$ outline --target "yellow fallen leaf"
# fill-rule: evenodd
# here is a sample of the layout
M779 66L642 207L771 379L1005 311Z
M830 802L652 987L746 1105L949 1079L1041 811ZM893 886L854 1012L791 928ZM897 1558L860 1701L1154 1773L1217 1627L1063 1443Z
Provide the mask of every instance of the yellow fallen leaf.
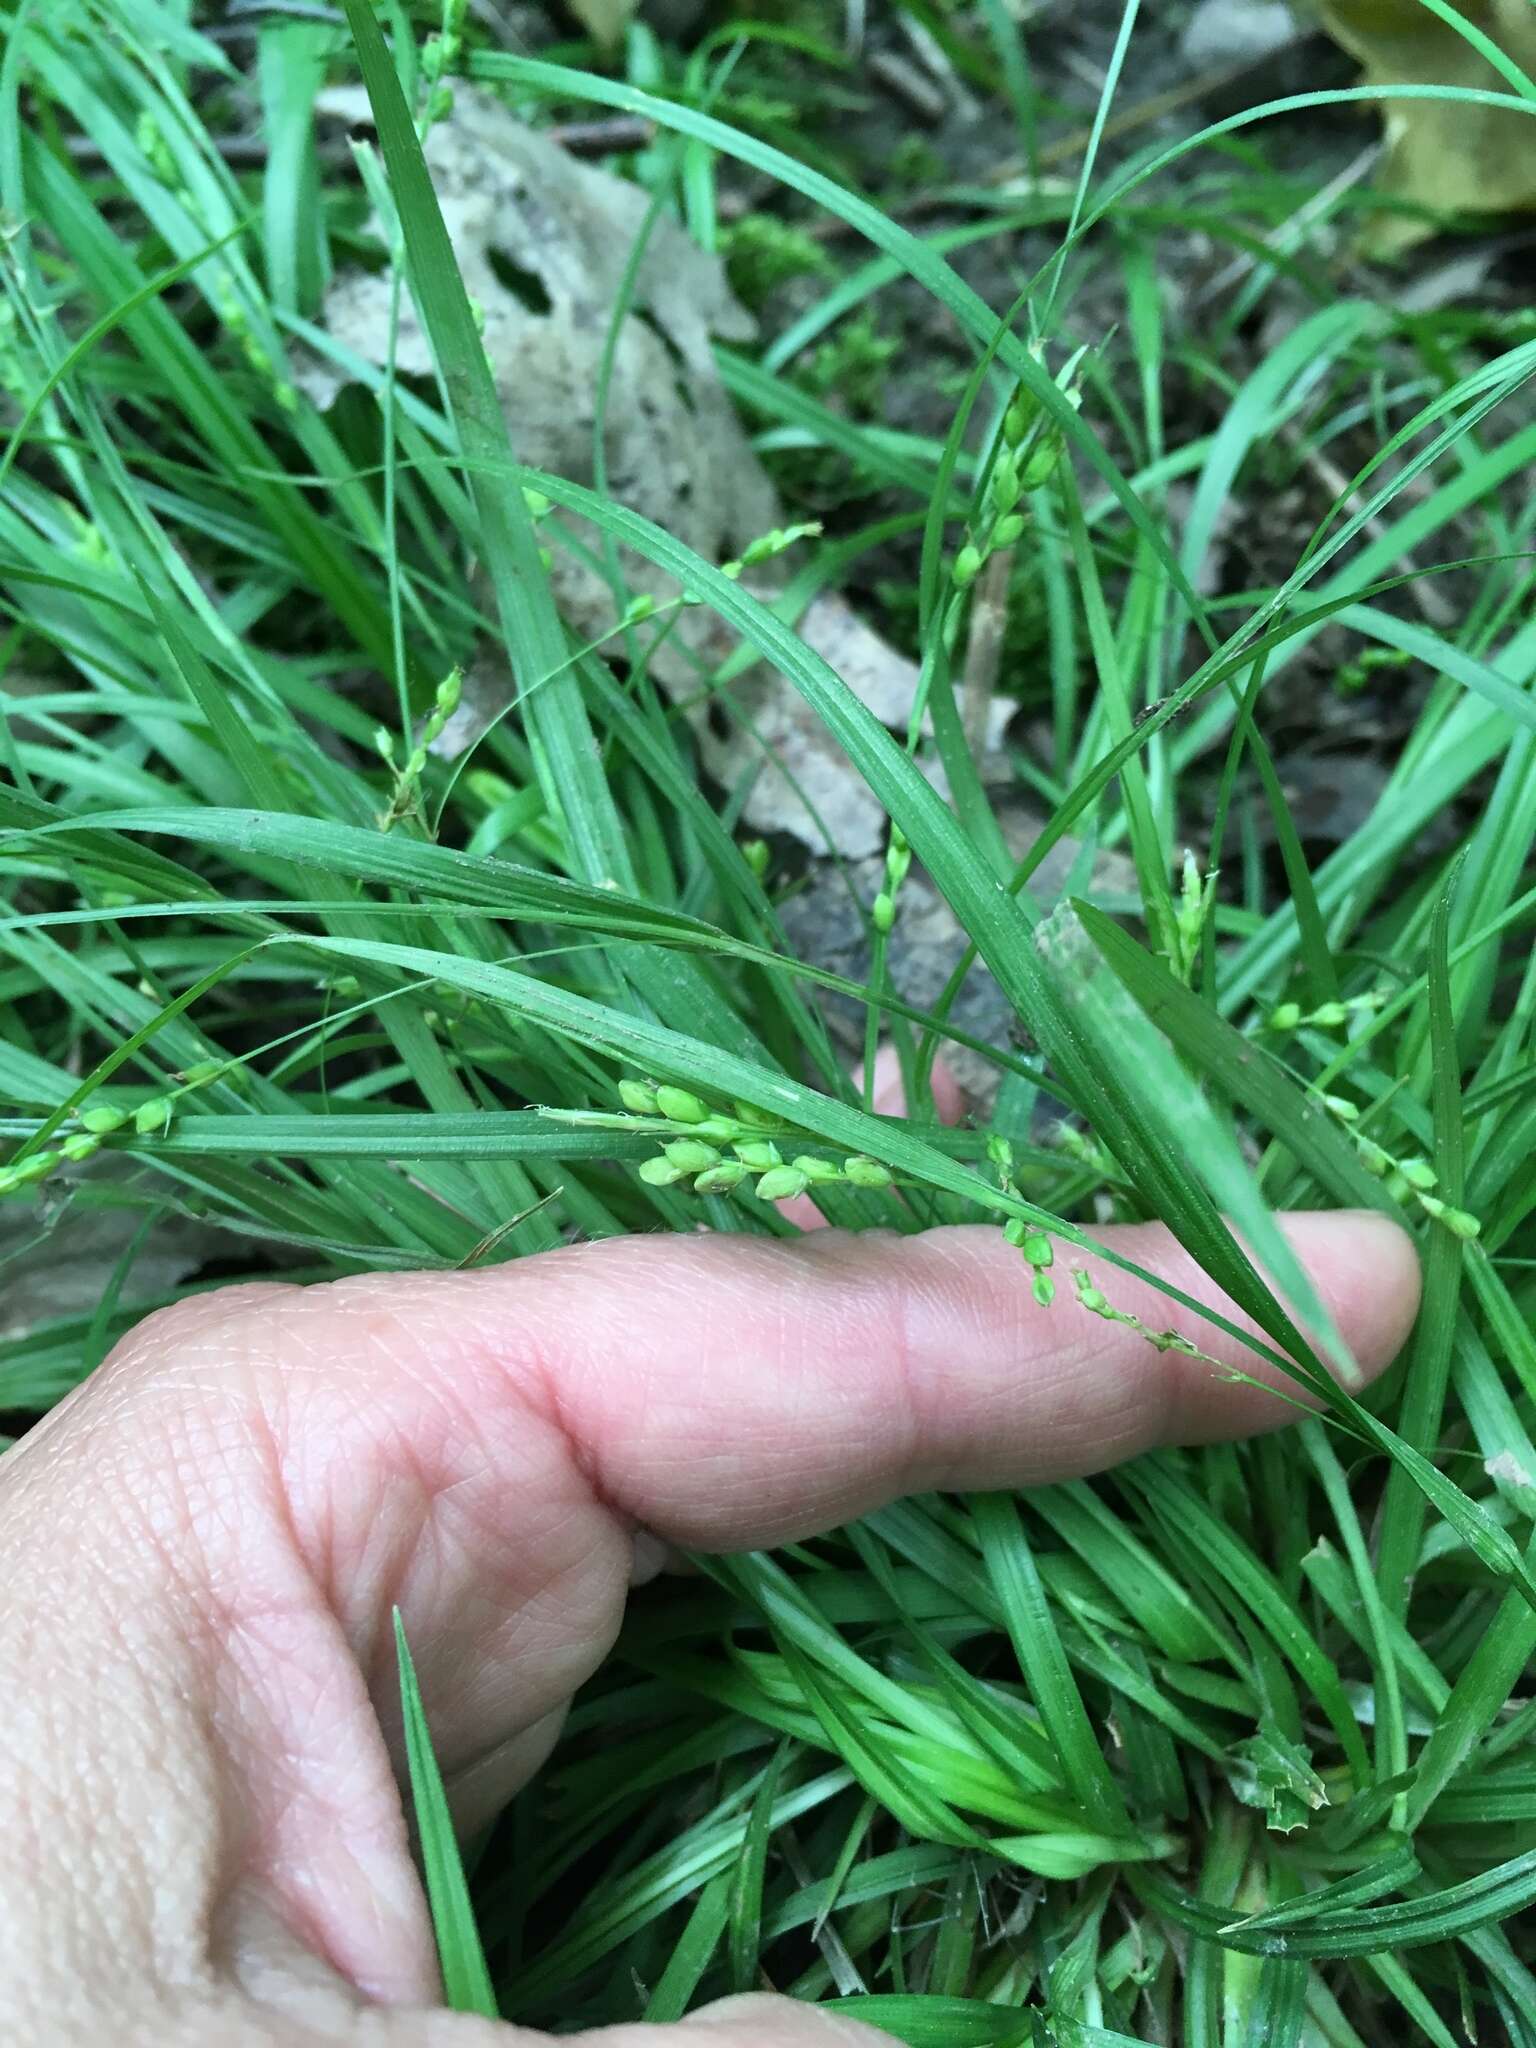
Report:
M1536 114L1429 98L1382 102L1388 156L1380 182L1384 191L1436 214L1536 209ZM1510 80L1458 30L1418 0L1321 0L1320 13L1329 34L1364 65L1364 82L1373 85L1424 85L1515 92ZM1458 12L1528 75L1536 75L1536 9L1531 0L1464 0ZM1377 254L1400 250L1433 231L1432 222L1401 215L1382 218L1369 238Z
M601 48L611 51L619 45L637 9L638 0L566 0L568 10Z

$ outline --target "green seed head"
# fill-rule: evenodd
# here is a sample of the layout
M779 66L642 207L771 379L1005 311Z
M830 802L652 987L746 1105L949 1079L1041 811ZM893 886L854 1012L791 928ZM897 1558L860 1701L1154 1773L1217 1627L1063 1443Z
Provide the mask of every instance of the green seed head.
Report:
M991 487L992 501L999 515L1009 513L1017 503L1020 493L1020 481L1017 463L1011 450L1001 454L992 472Z
M1013 545L1023 534L1026 522L1022 513L1010 512L997 519L993 527L989 543L993 548L1000 549Z
M741 851L744 859L754 875L759 881L763 880L768 871L770 860L770 850L766 842L760 838L742 842Z
M782 1156L775 1144L766 1140L746 1140L737 1142L734 1147L738 1159L748 1168L754 1171L766 1171L782 1165Z
M671 1186L682 1177L681 1170L675 1166L663 1155L658 1155L644 1161L639 1168L639 1177L646 1184L657 1187Z
M108 1105L103 1104L87 1107L78 1112L77 1120L85 1132L100 1135L115 1132L128 1122L129 1116L126 1110Z
M1041 410L1039 401L1029 389L1022 384L1017 386L1004 418L1003 431L1005 441L1010 449L1016 450L1028 434L1038 418Z
M982 566L982 555L975 545L967 543L958 551L953 568L953 579L957 587L963 590L973 583Z
M988 1136L986 1151L988 1160L1005 1179L1011 1178L1014 1164L1014 1153L1010 1141L1000 1133L994 1133Z
M1333 1115L1346 1122L1353 1122L1358 1119L1360 1112L1358 1106L1351 1099L1329 1094L1322 1098L1325 1106Z
M1047 427L1023 460L1020 471L1021 486L1026 492L1038 489L1045 485L1055 473L1060 461L1063 444L1060 430L1053 427Z
M43 1179L59 1164L61 1154L55 1149L45 1149L32 1154L25 1159L0 1169L0 1193Z
M100 1139L91 1133L82 1131L66 1137L58 1148L62 1158L75 1163L85 1160L100 1148Z
M694 1182L695 1192L702 1194L730 1193L746 1176L746 1168L736 1162L722 1162L699 1174Z
M1427 1160L1416 1158L1399 1162L1398 1170L1409 1186L1418 1191L1424 1192L1434 1189L1437 1184L1438 1176Z
M149 1099L139 1105L133 1117L135 1131L141 1135L151 1134L165 1130L171 1121L173 1110L171 1099L165 1096L157 1096Z
M211 1059L196 1063L182 1071L181 1079L189 1087L201 1086L217 1078L223 1073L226 1063L220 1060Z
M663 1084L656 1090L656 1103L660 1114L673 1121L692 1125L703 1122L709 1114L706 1104L689 1091L669 1084Z
M1481 1227L1480 1220L1469 1212L1454 1208L1447 1208L1441 1220L1454 1235L1465 1241L1475 1240L1480 1234Z
M887 891L882 891L875 898L871 912L871 919L877 933L883 936L889 934L895 923L895 905L893 897Z
M1348 1011L1346 1005L1341 1002L1326 1002L1313 1011L1307 1021L1321 1028L1337 1028L1344 1025L1348 1019Z
M1027 1261L1036 1268L1044 1269L1052 1265L1054 1258L1054 1251L1050 1238L1042 1233L1035 1232L1026 1237L1021 1248Z
M741 1125L736 1119L718 1115L712 1115L692 1127L690 1135L714 1143L728 1142L740 1135Z
M1287 1002L1278 1006L1271 1014L1269 1020L1269 1027L1278 1032L1292 1032L1300 1025L1302 1013L1299 1004L1295 1002Z
M780 1119L772 1113L763 1110L752 1104L738 1100L732 1105L740 1121L754 1129L775 1129L779 1127Z
M795 1157L792 1162L793 1169L805 1175L809 1182L837 1182L843 1178L842 1167L837 1163L807 1153Z
M776 1201L788 1199L804 1194L810 1185L808 1177L793 1166L780 1165L764 1173L756 1184L756 1194L765 1201Z
M1032 1226L1022 1218L1010 1217L1004 1224L1004 1234L1008 1243L1016 1248L1022 1249L1032 1233Z
M1371 1139L1361 1136L1356 1141L1359 1158L1366 1171L1379 1178L1385 1177L1392 1169L1393 1163L1389 1154Z
M888 1168L881 1162L863 1155L855 1155L846 1161L843 1171L844 1178L857 1187L868 1189L886 1188L892 1185L893 1176Z
M664 1157L681 1174L694 1174L703 1172L720 1163L720 1154L714 1146L694 1138L682 1138L667 1144L664 1150Z
M654 1116L658 1110L657 1090L649 1084L631 1078L619 1081L618 1090L620 1099L625 1108L638 1115Z
M1035 1300L1041 1307L1049 1307L1055 1298L1055 1283L1047 1274L1037 1271L1033 1277L1032 1292Z
M1112 1312L1107 1299L1094 1283L1086 1269L1074 1269L1073 1278L1079 1304L1087 1311L1102 1316L1110 1316Z

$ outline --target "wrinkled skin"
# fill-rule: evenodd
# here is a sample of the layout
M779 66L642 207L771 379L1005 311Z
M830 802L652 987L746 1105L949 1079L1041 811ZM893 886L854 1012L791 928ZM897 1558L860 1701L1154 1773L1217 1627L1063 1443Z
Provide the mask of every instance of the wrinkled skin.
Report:
M0 2031L12 2048L350 2043L357 2048L494 2048L519 2030L441 2011L428 1922L397 1789L398 1713L390 1614L400 1604L458 1817L481 1822L539 1765L571 1697L611 1646L632 1578L654 1567L662 1543L728 1549L802 1538L913 1488L1024 1485L1099 1469L1157 1442L1187 1442L1270 1426L1292 1410L1061 1302L1038 1310L1022 1262L991 1228L952 1228L905 1240L824 1232L789 1245L744 1239L631 1239L563 1250L479 1275L369 1277L309 1288L239 1286L149 1317L90 1380L0 1463L0 1643L6 1712L0 1719ZM1291 1218L1291 1233L1367 1371L1390 1359L1412 1318L1419 1280L1409 1241L1380 1218ZM760 1997L697 2014L731 2048L804 2048L853 2023ZM1127 1254L1195 1292L1210 1291L1161 1230L1107 1232ZM1117 1276L1114 1298L1163 1326L1166 1300ZM1190 1318L1205 1345L1253 1359Z

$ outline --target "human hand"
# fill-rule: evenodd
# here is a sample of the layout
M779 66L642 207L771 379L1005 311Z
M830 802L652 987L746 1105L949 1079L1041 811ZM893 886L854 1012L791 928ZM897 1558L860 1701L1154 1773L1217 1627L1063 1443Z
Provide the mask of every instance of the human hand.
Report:
M911 1489L1028 1485L1099 1469L1148 1447L1260 1429L1290 1413L1267 1395L1087 1315L1034 1305L1027 1268L994 1228L963 1226L902 1239L823 1232L789 1245L747 1238L637 1238L569 1248L479 1274L360 1278L309 1288L240 1285L148 1317L86 1383L0 1463L0 1666L8 1676L0 1735L0 2013L10 2048L116 2043L229 2048L508 2048L518 2030L438 2011L431 1935L395 1778L400 1723L390 1610L400 1605L450 1794L463 1825L485 1821L548 1753L568 1701L612 1645L631 1579L654 1567L662 1543L729 1550L805 1537ZM1288 1217L1287 1229L1366 1371L1387 1363L1412 1321L1419 1281L1410 1242L1380 1217L1350 1214ZM755 1998L706 2011L725 2048L814 2048L830 2021L815 2009ZM1161 1228L1105 1231L1120 1252L1208 1301L1214 1293ZM1259 1373L1250 1353L1118 1275L1116 1301ZM604 2048L640 2048L620 2027Z

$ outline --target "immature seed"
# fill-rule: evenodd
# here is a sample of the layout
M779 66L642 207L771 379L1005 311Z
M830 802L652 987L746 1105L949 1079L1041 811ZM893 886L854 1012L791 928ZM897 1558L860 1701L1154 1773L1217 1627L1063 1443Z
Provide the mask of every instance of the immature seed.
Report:
M735 1143L734 1147L737 1157L745 1166L754 1171L765 1171L782 1165L782 1156L777 1146L767 1140L746 1140Z
M793 1166L780 1165L764 1173L756 1184L756 1194L765 1201L776 1201L796 1197L805 1193L810 1185L809 1177Z
M701 1173L720 1163L721 1155L714 1146L690 1137L672 1141L664 1147L664 1157L680 1174Z
M59 1164L60 1154L57 1150L45 1149L32 1154L22 1161L0 1168L0 1194L46 1177Z
M142 1136L162 1131L169 1126L172 1116L172 1103L170 1097L158 1096L149 1099L139 1105L133 1117L135 1131Z
M699 1174L693 1183L695 1192L702 1194L729 1193L746 1178L747 1168L735 1162L722 1162Z
M660 1114L672 1121L691 1125L703 1122L709 1114L706 1104L689 1091L669 1084L663 1084L656 1090L656 1104Z
M780 1120L774 1115L744 1101L736 1100L733 1106L740 1121L757 1130L770 1130L779 1128Z
M1104 1317L1112 1317L1113 1313L1107 1299L1094 1283L1085 1269L1077 1269L1073 1275L1079 1305L1089 1312Z
M639 1178L648 1185L659 1187L670 1186L682 1178L682 1171L671 1163L664 1155L658 1155L644 1161L639 1168Z
M820 1158L814 1155L802 1154L795 1157L792 1162L793 1169L802 1173L811 1182L829 1182L840 1181L843 1177L842 1169L837 1163Z
M653 1116L657 1114L658 1107L657 1090L649 1084L631 1078L619 1081L618 1091L622 1105L636 1115Z
M78 1114L77 1120L86 1132L103 1135L117 1131L129 1121L129 1113L124 1109L104 1104L82 1109Z
M894 1177L884 1164L872 1158L862 1155L855 1155L847 1160L843 1170L845 1178L855 1186L868 1189L890 1187Z
M691 1135L711 1142L730 1141L739 1135L740 1126L737 1120L719 1115L712 1115L692 1127Z

